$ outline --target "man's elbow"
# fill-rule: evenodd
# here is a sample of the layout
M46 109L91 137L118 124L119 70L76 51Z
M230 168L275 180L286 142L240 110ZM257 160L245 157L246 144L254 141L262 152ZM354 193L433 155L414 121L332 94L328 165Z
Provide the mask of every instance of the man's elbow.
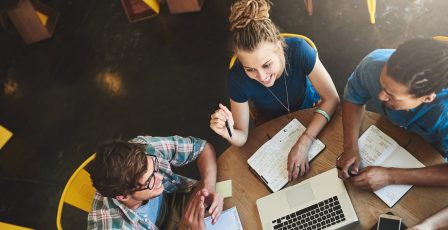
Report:
M206 143L201 155L204 155L216 157L215 149L214 148L212 144L207 142L208 143Z

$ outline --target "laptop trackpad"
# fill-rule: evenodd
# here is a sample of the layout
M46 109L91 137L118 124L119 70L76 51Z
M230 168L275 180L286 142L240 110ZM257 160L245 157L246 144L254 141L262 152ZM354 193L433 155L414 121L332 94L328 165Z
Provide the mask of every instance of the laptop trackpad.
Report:
M292 209L298 206L308 202L314 199L315 199L315 197L311 187L310 183L306 183L289 190L286 191L286 196L290 209Z

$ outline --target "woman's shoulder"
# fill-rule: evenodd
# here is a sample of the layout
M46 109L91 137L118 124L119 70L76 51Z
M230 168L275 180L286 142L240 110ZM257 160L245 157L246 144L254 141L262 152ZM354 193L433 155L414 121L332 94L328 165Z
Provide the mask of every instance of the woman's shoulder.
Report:
M308 56L312 57L314 56L316 51L315 50L305 39L298 37L286 37L288 38L284 38L285 44L286 44L285 51L289 58L293 58L297 56L297 55L301 57L308 57Z
M285 38L284 39L285 43L288 48L298 48L304 45L310 46L309 45L303 38L297 37L287 37Z
M245 80L244 76L245 76L244 68L243 67L241 63L237 60L236 60L233 66L230 68L229 73L229 81L234 81L241 82Z

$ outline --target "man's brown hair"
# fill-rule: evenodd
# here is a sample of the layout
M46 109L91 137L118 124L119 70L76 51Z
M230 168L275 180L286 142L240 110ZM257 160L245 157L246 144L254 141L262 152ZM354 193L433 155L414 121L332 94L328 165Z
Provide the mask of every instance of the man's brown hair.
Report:
M94 186L100 194L106 197L114 198L120 195L127 195L140 186L138 181L147 172L147 156L144 144L132 143L119 140L115 140L103 144L98 148L95 159L90 165L91 178Z

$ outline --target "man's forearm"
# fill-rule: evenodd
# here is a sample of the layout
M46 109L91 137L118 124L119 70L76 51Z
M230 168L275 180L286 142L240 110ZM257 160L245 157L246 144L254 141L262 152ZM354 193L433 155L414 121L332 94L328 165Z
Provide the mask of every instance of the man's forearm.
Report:
M217 166L215 150L211 144L207 143L205 147L198 157L197 163L201 177L201 183L203 183L204 188L205 188L212 192L215 192L215 188L217 172Z
M406 184L428 186L448 186L448 177L446 176L448 173L448 164L438 164L440 165L435 165L422 168L412 169L390 168L391 172L391 179L393 184Z
M344 145L344 151L350 149L357 148L358 144L359 130L361 124L362 118L364 111L364 105L360 105L354 104L350 102L344 101L343 104L343 123Z

